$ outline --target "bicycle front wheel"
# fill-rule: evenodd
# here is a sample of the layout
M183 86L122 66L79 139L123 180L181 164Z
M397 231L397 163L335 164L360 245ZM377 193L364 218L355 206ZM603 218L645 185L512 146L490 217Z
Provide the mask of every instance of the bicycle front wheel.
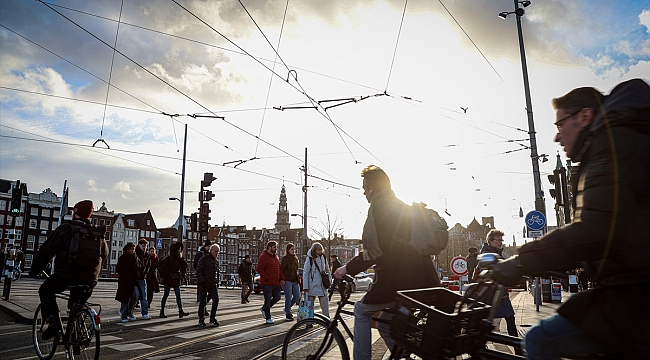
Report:
M346 342L342 334L337 328L333 328L328 332L329 323L317 318L309 318L300 321L293 326L288 332L284 340L282 350L282 359L319 359L323 358L349 360L349 354Z
M73 323L73 328L70 335L71 343L67 348L68 359L97 360L99 359L100 344L100 336L99 331L95 325L94 320L90 311L85 310L76 314Z
M228 289L232 290L234 289L236 285L235 281L231 280L229 284L229 285Z
M34 315L34 320L32 329L33 337L33 342L36 353L39 358L43 360L48 360L52 358L56 350L57 342L57 337L54 337L47 340L43 340L42 337L43 332L47 329L48 325L41 315L41 305L38 305Z

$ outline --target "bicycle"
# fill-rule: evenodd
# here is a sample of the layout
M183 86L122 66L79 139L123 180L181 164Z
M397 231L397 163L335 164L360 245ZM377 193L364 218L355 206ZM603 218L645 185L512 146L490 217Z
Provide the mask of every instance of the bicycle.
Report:
M19 267L14 267L14 268L10 274L12 281L16 281L20 279L22 275L22 272Z
M344 330L351 340L353 340L353 334L351 330L345 322L341 314L352 316L354 315L352 311L343 309L346 305L354 305L356 302L349 301L354 279L347 274L344 279L346 283L345 289L341 295L335 315L331 320L320 314L314 314L315 318L307 318L299 321L291 327L284 339L282 349L282 359L319 359L324 356L339 359L346 360L350 359L349 351L344 336L338 328L339 323L343 326Z
M68 301L69 310L64 333L46 340L42 338L43 333L46 329L47 320L42 317L40 303L35 312L32 331L34 345L37 356L43 360L48 360L52 358L58 345L63 345L68 359L89 359L98 360L100 350L101 304L82 303L72 300L71 296L63 294L56 294L57 297ZM70 292L75 289L86 290L90 287L86 285L72 285L67 288ZM99 306L99 312L97 312L90 306Z

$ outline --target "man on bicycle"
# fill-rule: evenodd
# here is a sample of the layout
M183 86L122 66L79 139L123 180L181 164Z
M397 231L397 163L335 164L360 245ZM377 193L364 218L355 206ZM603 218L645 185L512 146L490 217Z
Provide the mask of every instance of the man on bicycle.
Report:
M515 285L522 275L576 269L582 261L598 287L574 295L558 310L558 314L543 320L528 332L525 339L525 346L529 359L558 359L565 357L602 355L607 357L633 359L646 358L650 352L650 307L645 303L650 296L650 262L647 257L650 247L650 228L647 224L650 217L650 88L644 80L636 79L617 85L607 97L591 87L575 89L560 98L553 99L558 132L555 141L560 143L571 160L580 163L579 169L571 175L573 196L574 222L522 247L517 255L494 266L494 280L507 285Z
M396 291L440 286L439 278L430 256L420 254L410 246L400 242L396 239L411 239L411 224L407 214L407 205L397 199L391 187L390 179L382 169L371 164L362 171L364 195L370 204L362 235L363 251L346 265L338 268L333 275L340 280L346 274L354 275L375 265L375 275L372 286L361 300L355 303L354 344L353 354L355 360L371 358L371 331L372 315L378 311L393 306L396 295ZM389 326L378 322L377 327L388 348L392 349L394 343L389 334Z
M97 283L102 264L108 257L109 249L103 237L103 229L94 227L90 223L90 219L93 209L93 203L89 200L84 200L75 204L73 211L73 219L62 224L56 229L40 247L33 261L30 275L34 276L43 270L51 259L56 255L56 262L53 275L46 279L39 289L39 293L42 309L42 315L44 319L48 319L48 327L41 337L46 340L58 335L63 330L55 295L64 291L71 285L84 285L88 288L76 288L71 290L71 297L74 301L85 302L92 295L92 290ZM77 265L74 261L69 261L70 253L70 244L75 232L79 228L88 229L91 234L101 235L95 268ZM78 251L90 252L89 247L79 243ZM86 254L76 253L74 258L85 258ZM81 238L85 241L90 241L85 238Z

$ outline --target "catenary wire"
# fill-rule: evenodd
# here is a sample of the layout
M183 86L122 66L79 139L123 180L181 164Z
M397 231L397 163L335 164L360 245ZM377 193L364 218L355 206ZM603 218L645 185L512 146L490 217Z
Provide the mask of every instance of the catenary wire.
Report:
M390 67L384 92L387 92L388 87L390 80L394 63L399 42L404 19L407 6L408 0L405 0L405 3L401 20L399 28L395 45L394 52L392 58Z
M110 87L112 76L112 74L115 56L115 49L117 45L118 38L121 19L124 4L124 0L122 0L121 3L116 32L115 40L112 55L107 88L105 100L105 104L104 108L101 128L100 133L100 138L103 138L103 132L105 120L107 106L109 94L111 86Z

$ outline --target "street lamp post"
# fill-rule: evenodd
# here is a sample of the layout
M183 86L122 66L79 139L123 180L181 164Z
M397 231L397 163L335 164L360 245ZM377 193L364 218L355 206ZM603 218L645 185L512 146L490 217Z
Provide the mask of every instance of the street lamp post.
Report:
M178 222L178 238L180 243L182 243L183 237L183 214L182 212L183 202L181 199L174 197L169 197L169 200L175 200L179 201L181 207L181 211L179 215Z
M538 155L537 150L535 131L532 106L527 68L521 22L521 18L525 13L524 7L530 6L531 1L524 1L514 0L515 12L502 12L498 14L499 18L503 19L507 18L509 14L515 14L517 26L522 69L528 122L532 167L533 171L535 198L535 209L545 214L545 204L541 187L541 180L539 166L539 161L541 157L545 161L545 155ZM519 7L520 3L523 7Z

